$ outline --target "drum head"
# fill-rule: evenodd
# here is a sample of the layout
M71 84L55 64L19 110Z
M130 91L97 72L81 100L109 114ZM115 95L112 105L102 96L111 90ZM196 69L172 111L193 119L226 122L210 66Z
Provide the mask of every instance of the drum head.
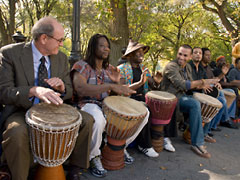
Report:
M72 124L79 120L79 115L80 117L78 110L71 106L66 104L58 105L43 103L38 103L40 104L35 104L33 107L29 109L29 118L36 123L43 125L58 127L59 126L64 126Z
M224 94L224 95L232 97L236 97L236 94L233 92L227 91L229 90L222 89L222 90Z
M208 95L201 93L195 93L194 92L193 97L198 100L202 103L213 106L214 107L221 108L222 106L221 102L217 99Z
M172 100L176 99L176 96L173 94L163 91L150 91L145 95L148 97L156 99L167 100Z
M121 96L109 96L105 98L103 102L107 107L117 113L122 114L126 116L141 116L146 114L147 113L147 109L142 102L140 102L130 98Z

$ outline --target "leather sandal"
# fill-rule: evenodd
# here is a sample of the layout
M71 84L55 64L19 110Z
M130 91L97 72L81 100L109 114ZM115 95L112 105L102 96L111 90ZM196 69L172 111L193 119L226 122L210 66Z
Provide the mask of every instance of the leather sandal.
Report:
M207 151L203 145L202 146L192 145L191 148L191 150L197 154L198 155L205 158L210 158L211 156L211 154L207 152Z

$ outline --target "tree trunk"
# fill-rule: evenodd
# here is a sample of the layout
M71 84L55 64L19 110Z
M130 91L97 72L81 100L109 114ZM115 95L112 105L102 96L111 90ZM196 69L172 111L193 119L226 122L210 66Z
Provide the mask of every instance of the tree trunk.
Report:
M8 36L7 31L5 27L4 20L2 17L2 12L0 8L0 29L1 37L2 41L1 39L2 42L1 43L2 47L3 45L7 45L8 43Z
M12 35L14 34L15 26L15 16L16 8L15 3L16 5L16 0L9 0L9 5L10 7L9 12L10 16L9 17L10 21L9 26L9 34L8 39L9 43L12 43L13 39L12 41Z
M128 45L129 35L129 30L127 16L127 7L126 0L110 0L112 10L113 14L113 18L111 22L110 23L110 32L111 38L110 36L111 44L111 50L110 57L111 61L110 63L114 65L118 65L117 64L118 59L122 56L121 50L122 48L127 46Z

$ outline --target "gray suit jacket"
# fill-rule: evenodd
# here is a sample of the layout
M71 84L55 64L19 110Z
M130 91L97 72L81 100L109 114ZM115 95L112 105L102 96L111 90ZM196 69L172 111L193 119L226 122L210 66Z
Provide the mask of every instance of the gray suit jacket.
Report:
M11 44L4 47L0 49L0 104L4 104L5 108L3 110L0 125L1 128L8 116L17 111L25 111L31 107L34 102L30 101L28 96L30 88L34 86L34 73L33 58L31 44L30 42L25 44L26 43ZM64 81L66 89L66 93L63 100L70 99L72 95L72 87L69 74L69 66L67 56L61 52L56 55L50 56L51 66L51 77L58 77Z

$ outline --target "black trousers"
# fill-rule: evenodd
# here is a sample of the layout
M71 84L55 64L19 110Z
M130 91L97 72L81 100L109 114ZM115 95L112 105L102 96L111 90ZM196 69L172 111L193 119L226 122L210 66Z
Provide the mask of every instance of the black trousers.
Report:
M151 118L149 118L148 121L148 122L141 131L137 137L135 141L137 142L135 143L143 148L150 148L152 147L151 134ZM136 100L139 101L145 102L145 97L143 96L132 96L131 98ZM150 115L149 117L151 117L151 112L150 111Z
M177 131L177 116L176 107L175 109L171 119L170 123L164 126L164 137L176 137L178 136Z

